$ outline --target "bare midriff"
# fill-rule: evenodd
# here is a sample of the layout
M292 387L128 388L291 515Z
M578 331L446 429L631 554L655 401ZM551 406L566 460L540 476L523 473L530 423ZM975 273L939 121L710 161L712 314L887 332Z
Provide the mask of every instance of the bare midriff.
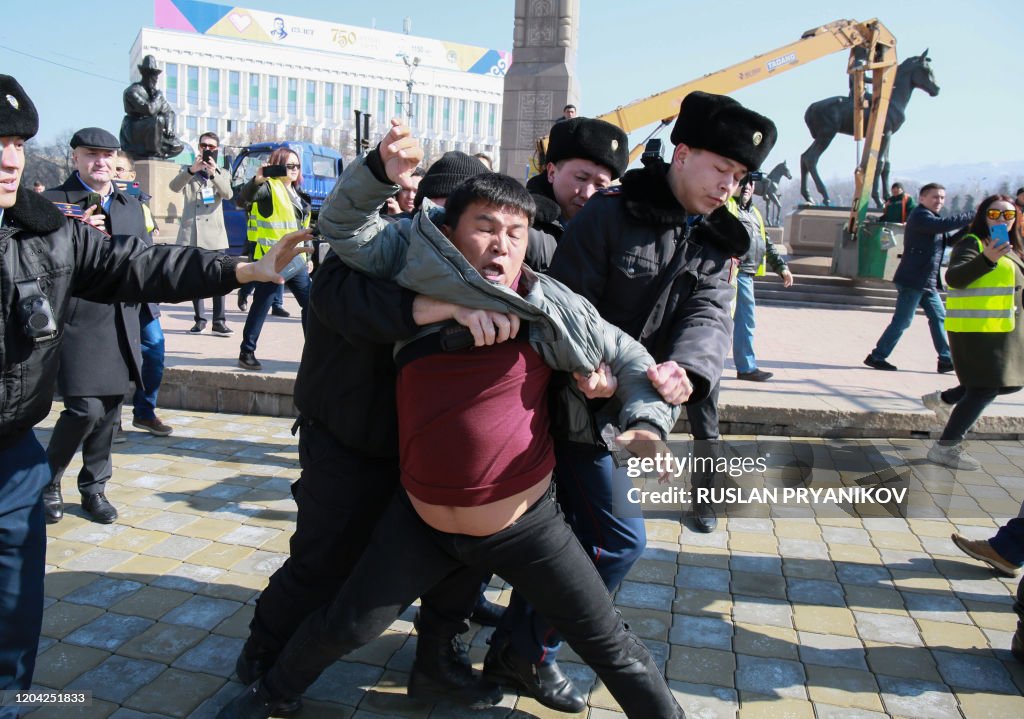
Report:
M548 473L540 482L511 496L483 505L462 507L438 505L423 502L407 492L410 502L423 521L436 530L448 533L482 537L494 534L512 525L534 504L547 492L551 481L551 473Z

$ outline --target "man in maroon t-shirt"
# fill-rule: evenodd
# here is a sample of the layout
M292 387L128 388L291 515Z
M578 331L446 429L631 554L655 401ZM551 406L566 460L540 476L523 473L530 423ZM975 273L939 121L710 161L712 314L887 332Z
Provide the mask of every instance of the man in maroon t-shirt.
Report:
M463 566L496 572L517 588L557 627L577 653L593 667L628 716L637 719L673 719L684 715L644 644L624 626L596 569L563 518L550 483L554 461L547 414L547 383L558 358L599 346L611 364L644 378L643 361L625 361L627 355L654 363L637 344L603 322L584 300L522 266L534 203L528 192L512 178L488 173L470 179L448 198L443 223L432 224L439 215L421 216L400 231L439 230L461 254L462 271L512 290L514 307L529 303L540 326L520 337L517 315L489 312L474 347L445 353L416 351L413 341L398 353L413 352L400 371L397 395L403 488L386 511L351 577L332 602L307 618L261 680L253 683L218 715L219 719L264 719L291 698L301 694L334 660L377 637L416 597ZM395 183L416 152L402 153L408 145L390 135L365 162L378 183ZM560 325L552 350L524 337L544 333L556 325L554 305L566 314L581 314L576 326ZM637 438L655 439L667 429L640 420L619 438L626 444ZM347 203L366 199L369 217L381 202L362 184L345 197Z

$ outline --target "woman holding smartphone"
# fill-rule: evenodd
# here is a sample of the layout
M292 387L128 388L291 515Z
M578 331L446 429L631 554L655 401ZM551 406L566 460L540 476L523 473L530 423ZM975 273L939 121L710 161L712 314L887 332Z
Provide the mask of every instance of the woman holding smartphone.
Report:
M955 369L960 385L943 392L937 391L921 398L924 404L946 422L942 435L928 453L928 460L951 468L972 471L982 467L978 461L963 451L963 438L996 396L1016 392L1024 386L1024 324L1022 297L1024 287L1024 246L1018 209L1011 197L999 194L987 197L981 202L966 235L954 246L945 278L948 286L946 324Z
M256 174L240 191L241 200L251 204L251 212L257 222L256 245L253 256L257 261L281 238L289 233L310 226L311 204L307 195L301 191L301 163L298 155L286 147L280 147L271 154L268 164L261 167ZM256 287L244 327L238 363L243 369L260 370L263 366L255 357L255 349L264 323L271 306L277 287L274 283L259 283ZM302 308L303 328L310 289L310 279L305 262L301 261L296 267L282 273L286 280L286 285Z

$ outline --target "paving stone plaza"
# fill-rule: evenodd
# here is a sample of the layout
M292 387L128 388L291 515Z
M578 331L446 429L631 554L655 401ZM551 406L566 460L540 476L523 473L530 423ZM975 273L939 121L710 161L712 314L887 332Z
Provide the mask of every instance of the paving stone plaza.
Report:
M647 520L648 549L617 593L616 602L629 624L650 646L690 718L819 717L1003 718L1024 716L1024 668L1007 651L1016 620L1010 607L1017 580L1003 579L962 555L948 539L953 530L972 538L988 538L1024 499L1024 448L1019 441L973 442L971 447L988 471L958 474L936 500L953 516L908 520L886 516L730 517L712 534L697 534L684 525L681 510L662 509ZM108 492L121 514L115 525L99 525L86 520L72 491L65 520L49 528L45 618L35 682L40 688L92 690L92 706L42 708L29 717L210 717L242 688L232 674L258 592L286 556L295 510L288 486L299 474L291 419L181 411L162 413L176 433L164 439L129 430L126 443L115 445L114 474ZM501 706L479 712L413 703L404 694L416 642L411 608L383 637L334 665L309 691L300 717L376 718L381 717L561 717L533 701L508 694ZM623 716L593 673L566 649L563 665L580 687L589 690L587 717L600 719ZM850 439L872 447L923 457L925 443ZM469 638L473 661L482 663L489 631L474 626ZM492 585L489 598L507 603L508 589ZM781 447L779 437L734 438ZM44 445L57 412L39 430Z

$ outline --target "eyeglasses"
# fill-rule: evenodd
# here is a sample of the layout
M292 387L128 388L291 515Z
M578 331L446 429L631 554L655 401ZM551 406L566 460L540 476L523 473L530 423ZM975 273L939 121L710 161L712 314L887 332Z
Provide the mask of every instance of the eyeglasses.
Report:
M1001 218L1007 221L1011 221L1015 219L1017 214L1017 210L1008 210L988 209L985 214L989 220L997 220Z
M290 163L285 165L286 169L289 170L296 170L301 169L301 164L296 164Z
M200 143L199 147L202 149L207 150L216 150L218 146L215 144L204 143Z

